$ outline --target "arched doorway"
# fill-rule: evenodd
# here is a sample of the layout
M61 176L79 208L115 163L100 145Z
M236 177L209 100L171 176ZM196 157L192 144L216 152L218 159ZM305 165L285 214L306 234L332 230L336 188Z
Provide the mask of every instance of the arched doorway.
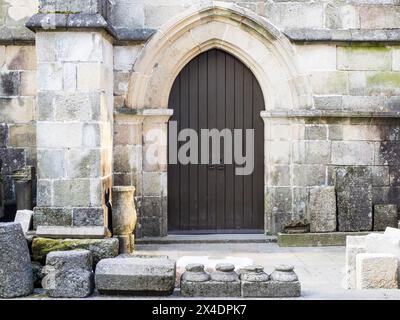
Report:
M169 98L169 105L174 111L171 121L177 121L178 131L189 128L195 130L200 138L200 129L243 129L254 129L254 169L251 175L236 175L236 164L225 164L222 158L220 165L200 164L168 164L168 233L244 233L264 231L264 124L259 112L265 109L263 94L259 84L252 72L238 59L226 52L218 49L212 49L197 56L186 65L175 80ZM243 135L243 150L245 150L245 140ZM200 143L199 144L199 158L201 158ZM178 147L186 143L180 142ZM224 144L220 143L223 151Z

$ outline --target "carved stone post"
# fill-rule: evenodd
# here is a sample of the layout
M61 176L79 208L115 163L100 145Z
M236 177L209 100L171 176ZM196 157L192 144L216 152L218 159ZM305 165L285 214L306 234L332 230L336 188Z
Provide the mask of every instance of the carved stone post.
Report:
M16 196L17 211L22 210L32 210L33 206L32 187L32 181L34 174L33 167L28 166L18 170L14 171L13 176L14 183Z
M113 233L119 240L119 254L127 254L132 253L134 246L134 237L133 233L137 222L137 216L134 201L134 197L135 187L131 186L118 186L112 188L112 223Z

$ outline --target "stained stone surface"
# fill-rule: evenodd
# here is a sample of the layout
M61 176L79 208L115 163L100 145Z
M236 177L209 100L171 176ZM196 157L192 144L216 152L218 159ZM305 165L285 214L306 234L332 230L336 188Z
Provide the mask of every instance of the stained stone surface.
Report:
M276 298L293 297L301 297L301 285L299 281L291 282L287 282L271 281L255 283L253 282L242 281L241 286L242 297L272 297Z
M345 167L336 169L336 184L337 196L338 218L338 229L343 232L368 231L372 230L372 171L367 167Z
M84 298L89 296L93 293L94 287L94 277L93 272L85 270L79 269L74 270L60 271L55 271L48 274L43 278L42 283L43 288L46 289L46 293L51 297L62 298Z
M398 289L398 278L397 274L398 264L398 258L391 254L363 253L357 255L356 261L357 267L357 289Z
M210 280L210 276L204 269L204 265L200 264L190 264L185 267L186 271L182 274L181 279L181 283L182 281L197 282L203 282L208 281Z
M336 231L337 226L336 207L336 202L335 187L317 187L310 189L309 198L308 214L310 222L310 232L314 233L323 232L332 232Z
M112 258L118 256L118 239L114 238L104 239L58 239L38 238L34 238L32 245L33 260L38 261L44 263L46 259L47 254L53 251L64 251L80 249L86 249L92 252L93 258L93 264L96 265L101 259Z
M46 260L46 267L50 266L60 271L74 269L83 269L88 271L92 270L93 260L91 252L87 250L74 250L70 251L58 251L60 252L55 251L48 254Z
M383 231L388 227L396 228L398 225L398 210L397 205L389 205L391 204L385 205L380 205L382 204L378 205L374 205L374 230L377 231Z
M32 223L33 211L29 210L18 210L15 217L14 222L16 223L20 223L23 231L25 235L30 229Z
M264 272L264 268L262 266L256 265L252 265L254 266L248 266L242 269L240 273L240 279L241 281L254 282L264 282L269 280L269 275Z
M356 258L359 253L366 253L366 236L347 236L346 240L345 273L346 271L345 280L345 285L347 289L356 289Z
M181 283L181 287L180 291L182 296L189 297L241 297L241 289L240 281L229 282L209 281L203 282L199 282L183 281Z
M45 276L42 271L43 271L43 267L39 262L33 261L32 260L32 265L33 279L35 288L41 288L42 286L41 282L44 276Z
M176 273L176 261L164 257L126 256L122 258L108 259L104 259L99 262L96 267L95 278L96 288L100 293L109 294L155 295L171 295L174 289Z
M0 223L0 298L10 298L26 296L32 293L34 287L34 283L32 269L28 247L20 223Z
M294 271L294 267L290 265L280 265L276 266L274 271L275 272L271 273L270 277L272 281L285 282L294 282L298 281L298 277Z
M42 281L42 286L50 297L75 298L83 298L92 294L94 289L94 276L92 270L92 253L88 250L74 250L70 251L56 251L48 254L46 260L46 266L41 270L45 275Z

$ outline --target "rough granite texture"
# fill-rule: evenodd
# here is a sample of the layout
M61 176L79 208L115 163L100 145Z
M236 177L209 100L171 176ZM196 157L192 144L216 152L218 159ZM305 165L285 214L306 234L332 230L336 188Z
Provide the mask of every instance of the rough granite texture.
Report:
M34 282L31 262L28 247L20 224L10 223L0 223L0 298L10 298L26 296L33 292Z

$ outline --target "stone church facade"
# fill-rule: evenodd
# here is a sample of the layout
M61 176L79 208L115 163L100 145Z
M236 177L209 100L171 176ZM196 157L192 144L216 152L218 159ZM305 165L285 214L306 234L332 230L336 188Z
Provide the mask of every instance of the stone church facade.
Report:
M313 219L316 213L335 212L334 231L369 231L373 229L374 204L400 204L400 6L397 0L298 1L250 0L210 1L168 0L38 0L0 0L0 152L6 205L13 205L16 197L12 177L13 171L28 165L36 168L34 226L51 226L48 236L57 236L61 226L65 237L105 237L109 235L112 200L111 186L135 186L138 217L137 236L164 236L168 234L169 202L168 166L148 163L144 155L152 142L145 138L149 130L158 129L161 133L157 142L159 154L167 158L168 122L175 112L170 104L170 94L175 80L188 63L201 54L217 49L229 54L245 65L255 77L262 92L264 107L260 115L264 128L263 154L259 156L264 165L263 206L262 210L264 233L276 234L287 223L300 218Z

